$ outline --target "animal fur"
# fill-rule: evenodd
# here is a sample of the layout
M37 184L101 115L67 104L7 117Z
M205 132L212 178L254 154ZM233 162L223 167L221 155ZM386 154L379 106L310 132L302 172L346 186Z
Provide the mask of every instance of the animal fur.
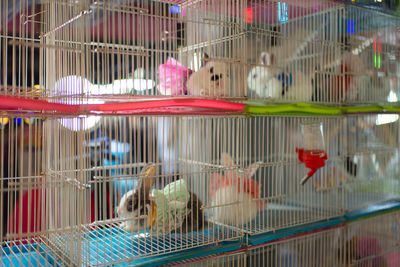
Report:
M190 95L200 96L204 96L225 97L230 95L230 87L229 70L227 64L222 62L210 60L201 68L190 76L186 84L188 93ZM205 57L208 58L208 56Z
M282 98L290 100L303 101L310 101L313 95L312 74L306 74L309 70L304 69L300 70L292 68L292 62L294 58L298 56L311 40L316 36L316 32L305 31L301 30L290 36L290 40L285 40L278 46L273 46L266 51L261 53L260 58L259 65L252 68L247 78L247 84L249 89L255 92L258 96L276 99ZM285 77L279 78L280 75ZM290 79L291 82L285 81ZM291 78L286 78L290 76L291 74Z
M213 174L210 188L213 218L213 220L222 223L234 225L240 225L248 223L255 219L259 211L265 208L265 202L261 200L253 200L256 198L260 198L261 192L261 185L251 178L254 175L258 168L258 164L253 164L247 168L243 174L227 169L225 176L218 174ZM224 153L222 156L222 164L226 167L231 167L235 165L232 159L228 154Z
M129 220L124 221L120 225L120 227L127 231L132 232L143 230L149 227L148 223L146 218L138 218L141 216L150 215L151 207L154 201L150 196L150 191L155 182L156 168L154 165L150 165L142 170L137 187L134 189L129 191L122 197L117 209L118 216ZM202 203L195 194L189 191L190 197L186 207L189 212L187 216L183 220L182 225L173 229L170 233L185 233L202 229L204 222L204 215L201 209ZM179 179L178 175L177 179Z

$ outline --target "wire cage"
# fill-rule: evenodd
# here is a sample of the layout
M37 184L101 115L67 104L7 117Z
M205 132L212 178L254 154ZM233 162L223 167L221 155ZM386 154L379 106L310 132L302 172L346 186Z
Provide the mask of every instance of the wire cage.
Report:
M392 267L400 265L399 223L400 213L397 211L394 212L363 220L350 223L344 230L341 236L341 242L342 246L338 249L339 263L348 266L385 266Z
M394 40L398 38L398 18L376 11L348 5L335 1L249 1L247 8L252 15L247 27L248 41L246 46L250 48L248 62L252 67L247 78L249 92L257 97L274 99L280 102L290 102L297 101L327 103L354 103L397 102L397 98L390 98L391 91L398 96L398 85L396 81L398 76L398 66L393 57L397 50Z
M229 253L189 260L170 264L169 266L277 266L281 267L288 266L342 266L337 259L336 254L335 247L340 236L341 230L335 229L332 229L323 231L301 235L272 242L252 247L244 248L242 250Z
M51 208L50 217L50 227L54 231L48 236L51 241L72 263L80 265L105 265L131 261L140 258L169 253L240 238L242 234L239 228L216 223L209 220L208 195L205 187L207 175L207 165L203 162L198 163L179 157L177 152L187 143L178 141L181 136L181 117L125 116L112 117L100 116L98 123L91 131L80 131L75 129L86 126L85 118L66 118L48 119L46 126L46 138L48 146L47 171L48 179L60 182L63 186L46 194ZM165 122L178 127L160 128L155 128Z
M91 265L106 265L132 261L141 258L239 239L245 234L255 235L342 216L346 212L363 208L399 197L398 121L388 123L387 118L379 115L363 115L340 117L276 116L244 116L240 115L220 116L140 116L124 115L116 116L95 115L87 117L49 116L36 121L32 124L15 126L18 120L12 120L2 131L4 137L2 145L7 169L3 174L3 214L9 215L3 225L3 244L13 251L17 249L33 251L45 257L61 257L64 264ZM303 185L302 179L308 170L298 157L297 150L306 146L307 136L302 134L302 126L317 122L322 126L323 149L327 154L326 164L321 168ZM43 147L34 144L43 139ZM27 158L20 156L27 152Z
M379 125L377 115L340 117L262 116L249 117L238 115L222 116L121 116L98 116L95 124L89 125L90 118L62 117L47 119L45 124L46 156L46 180L55 185L47 187L45 193L48 210L49 241L65 258L78 265L104 265L128 261L241 238L245 233L255 235L341 216L345 213L399 197L398 162L398 122ZM303 186L300 182L308 170L298 159L296 149L304 147L304 137L301 133L301 125L317 121L323 126L324 149L328 156L326 164ZM382 174L387 170L393 172L392 176Z
M44 266L51 266L56 260L55 254L48 250L45 244L47 229L45 212L47 208L46 206L44 190L56 186L57 181L50 182L43 178L43 152L45 144L43 140L43 122L41 117L27 116L10 113L0 119L0 156L1 160L0 177L0 219L0 240L1 245L0 260L2 266L27 266L32 263Z
M218 254L210 256L172 263L167 266L287 266L384 266L391 267L398 266L400 262L399 231L399 212L394 212L367 219L360 222L354 222L347 225L298 235L291 237L252 247L244 248L240 250L229 253Z
M312 102L336 104L341 103L384 103L397 102L399 90L398 41L398 30L399 18L374 10L333 1L268 1L264 0L246 1L108 1L39 1L11 1L3 2L2 45L2 73L7 73L2 79L3 89L13 95L17 94L29 97L31 92L54 101L68 103L103 103L107 101L154 96L160 97L183 96L236 99L259 99L280 102ZM33 90L34 84L40 84L41 91ZM70 83L80 83L80 87L69 87Z
M399 116L394 114L340 116L335 117L218 115L201 112L195 116L175 112L182 116L162 115L149 115L87 110L90 104L116 104L120 102L182 97L221 98L229 100L256 99L284 102L313 102L329 104L389 103L398 101L399 85L399 18L374 10L345 5L336 1L233 1L229 0L171 1L8 0L0 2L0 94L67 104L80 111L63 114L24 109L25 99L12 99L21 105L8 111L6 103L1 103L0 128L1 262L7 265L111 265L241 238L246 234L254 235L340 216L347 212L399 197ZM302 124L317 120L323 127L322 140L326 163L302 186L302 179L309 170L299 159L297 152L305 142L301 132Z
M48 1L43 7L50 12L44 13L43 18L46 23L40 38L46 53L43 65L46 70L44 88L47 88L48 96L59 100L66 96L83 94L84 98L106 98L111 96L115 99L130 96L179 96L186 95L211 97L228 96L243 89L239 79L244 80L244 69L238 62L243 60L242 23L243 19L240 15L245 5L245 1L183 1L179 4L174 1L79 1L75 3L68 1ZM190 75L207 61L209 66L214 66L215 73L211 73L206 81L198 75ZM65 85L78 79L83 85L75 91L71 89L65 89ZM208 58L204 59L207 52Z
M356 7L348 7L333 1L304 1L299 4L295 1L278 2L274 1L190 1L180 4L155 2L136 4L97 2L90 4L79 4L66 6L64 2L51 2L45 7L54 10L48 14L58 14L53 17L44 16L47 23L41 39L47 49L44 64L47 69L44 88L56 88L49 91L49 96L59 98L63 95L117 95L132 95L171 96L188 95L206 97L265 99L282 102L359 103L396 102L399 89L398 85L399 67L397 63L398 51L396 44L399 18ZM69 89L63 91L64 85L76 79L83 84L76 92Z
M383 117L379 115L364 115L341 117L273 116L259 116L247 117L243 116L215 117L180 117L174 124L172 137L177 138L173 146L166 146L167 142L163 138L163 154L165 158L187 161L172 166L174 171L182 172L182 164L194 164L202 167L201 188L207 188L204 203L208 203L209 213L213 221L236 227L250 234L258 234L340 216L347 212L368 207L370 205L399 198L398 161L398 123L396 115L387 114ZM306 146L308 136L302 135L302 125L318 122L322 127L322 139L327 157L325 164L303 185L303 177L308 175L309 167L300 161L298 151ZM164 171L173 171L170 167Z

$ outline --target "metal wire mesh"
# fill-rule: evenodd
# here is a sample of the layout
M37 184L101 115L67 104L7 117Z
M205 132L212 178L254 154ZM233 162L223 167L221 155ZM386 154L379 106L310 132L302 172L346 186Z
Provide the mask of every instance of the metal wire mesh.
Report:
M86 118L61 117L47 118L40 131L44 134L43 148L35 147L28 158L35 163L36 157L43 157L44 170L31 163L7 160L8 171L2 180L4 202L9 223L3 223L3 242L28 238L45 237L49 244L69 261L84 265L97 265L122 262L240 238L244 233L255 234L268 232L343 215L347 211L351 211L389 200L398 198L398 122L378 125L379 115L365 115L345 117L321 117L261 116L251 117L187 116L183 117L139 116L98 117L98 122L85 131L77 130L85 126ZM147 224L148 212L137 212L148 205L139 201L137 209L122 217L117 211L122 198L128 191L136 188L145 177L141 173L152 161L156 169L154 189L162 189L173 182L185 180L187 190L195 194L189 201L194 209L184 217L193 221L182 229L180 222L165 222L168 232L161 232ZM321 169L304 186L299 183L307 170L297 159L296 149L304 144L300 125L305 122L319 120L324 128L324 141L328 159L325 167ZM13 129L39 127L39 120L32 125L21 125ZM12 146L5 155L12 155L22 148ZM122 225L129 221L138 222L132 230ZM13 131L12 124L2 130L3 134ZM29 136L25 141L32 145L34 138ZM24 168L28 167L25 176L19 175ZM224 160L223 155L228 155L232 162ZM31 202L30 210L23 208ZM22 223L20 217L27 219Z
M24 114L14 110L2 110L0 121L0 188L2 263L18 265L94 265L115 264L239 238L245 234L258 234L342 215L346 212L399 197L399 115L386 114L339 117L270 116L106 116L102 114L64 117ZM0 2L0 94L74 104L97 104L167 97L194 97L237 99L256 99L280 102L309 102L329 104L397 103L400 88L399 47L399 18L377 11L330 1L230 1L132 1L8 0ZM298 160L296 149L302 145L300 123L316 119L322 123L328 159L325 167L321 169L304 186L299 183L307 170ZM191 211L174 221L161 224L169 230L163 233L148 225L154 209L150 195L168 192L161 190L178 181L184 181L189 197L184 208ZM116 212L123 196L136 187L138 205L125 217ZM155 167L155 175L146 175L141 171ZM168 210L174 214L181 210L174 206ZM145 184L154 180L150 191Z
M261 99L282 102L359 103L397 102L399 90L398 43L398 32L399 18L374 10L343 4L336 1L227 1L146 1L13 1L3 2L2 29L2 87L4 93L31 97L33 93L67 103L101 103L112 100L153 96L190 96ZM33 89L35 84L41 84L41 90ZM171 57L179 62L169 61Z
M395 266L400 263L399 224L399 212L395 212L368 219L362 221L349 224L347 228L343 231L341 239L342 241L342 246L338 250L339 259L340 259L339 263L354 266Z
M394 212L389 214L383 215L373 218L369 218L363 221L352 223L343 227L305 234L253 247L242 249L236 252L216 255L179 262L169 264L169 266L397 266L400 262L399 231L399 212Z

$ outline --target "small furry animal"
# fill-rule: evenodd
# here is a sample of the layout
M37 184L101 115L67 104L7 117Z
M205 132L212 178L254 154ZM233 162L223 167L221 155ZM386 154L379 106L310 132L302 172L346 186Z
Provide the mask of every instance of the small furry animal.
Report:
M151 221L158 219L157 215L153 214L155 209L154 207L156 203L150 191L155 181L156 171L156 165L149 165L142 170L137 187L134 189L129 191L122 197L117 209L118 216L129 220L122 222L120 226L125 230L132 232L151 228L155 223ZM187 215L184 217L181 225L165 225L169 233L185 233L202 229L204 222L204 216L201 209L202 203L194 193L188 191L189 197L186 205Z
M291 36L291 41L284 42L280 45L271 47L266 51L261 53L260 58L259 65L252 68L247 77L247 83L249 90L255 92L259 97L266 98L278 99L282 98L299 101L311 101L313 93L312 79L311 75L306 75L302 70L292 69L291 62L307 45L316 36L316 32L302 31L298 31Z
M234 166L234 160L227 154L223 152L222 159L222 165L228 168L224 176L217 173L213 174L211 180L210 190L212 205L213 220L221 223L239 225L251 222L257 215L260 210L264 209L266 205L263 200L253 200L260 198L261 192L261 185L255 180L251 178L254 175L258 168L258 164L255 163L250 166L241 173L238 171L228 169Z
M187 89L189 95L202 96L208 96L221 97L230 95L230 84L228 67L225 63L212 60L209 60L205 65L196 72L190 75L186 85ZM205 58L209 58L207 54L205 54Z
M262 52L260 59L260 65L253 68L248 75L247 82L249 89L253 90L257 95L263 98L267 98L278 99L283 98L300 101L311 101L313 93L312 79L300 71L293 72L279 71L273 68L274 55L267 52Z
M141 229L145 229L147 225L147 221L146 218L139 218L139 216L144 215L148 215L149 206L151 205L151 201L149 197L150 190L155 180L156 172L156 166L151 165L142 169L140 176L138 183L136 188L127 192L123 195L117 208L117 213L119 217L128 218L133 218L133 219L121 223L121 227L128 231L137 231Z

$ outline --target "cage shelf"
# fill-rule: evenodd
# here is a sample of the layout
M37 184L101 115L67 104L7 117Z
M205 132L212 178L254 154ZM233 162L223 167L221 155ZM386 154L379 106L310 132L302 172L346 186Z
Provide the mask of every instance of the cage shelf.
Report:
M203 246L215 244L216 240L229 241L228 235L224 234L224 231L209 229L202 232L193 232L185 234L171 234L152 236L152 232L143 232L129 233L118 227L114 227L94 230L84 230L80 237L81 243L79 246L81 251L78 255L82 254L80 258L74 258L74 262L82 266L99 266L129 262L136 259L156 256ZM78 238L79 233L74 233L58 234L57 237L52 236L51 238L56 244L60 250L66 250L65 244L71 243L71 238ZM66 255L70 255L70 251L65 251Z
M253 244L234 251L189 259L167 264L167 266L208 266L212 265L243 266L271 266L290 266L294 264L302 266L340 266L348 264L359 266L369 265L374 266L387 266L394 267L400 264L399 225L399 206L396 202L396 209L383 211L376 217L372 216L360 221L344 221L328 224L321 224L313 229L309 226L298 232L288 231L285 236L277 234L276 238Z
M303 102L295 103L273 103L257 101L234 101L214 100L198 98L177 98L157 100L142 100L138 99L131 102L112 102L105 104L60 104L47 101L16 97L4 96L0 96L0 98L3 102L0 106L0 110L14 116L18 114L22 115L35 114L40 114L44 117L49 117L63 114L67 116L90 115L117 115L166 115L170 114L183 115L213 115L246 114L269 115L289 115L332 116L358 114L372 114L389 113L393 114L400 113L400 107L397 103L389 104L370 104L324 105L312 104Z
M374 218L374 217L390 213L398 213L400 209L400 201L387 201L389 202L369 206L368 208L363 209L359 209L355 211L345 213L344 215L316 222L290 227L276 231L264 234L250 235L247 236L248 242L249 245L254 246L292 236L297 234L306 232L311 231L318 231L318 229L322 229L326 228L339 226L344 224L351 223L360 219L368 220L368 218Z
M372 206L349 213L342 217L333 218L323 221L291 227L266 234L256 235L249 235L242 240L224 241L216 245L202 246L180 252L168 253L157 253L161 251L167 251L177 245L184 247L188 240L182 239L181 243L170 242L171 238L182 238L182 236L169 236L154 238L145 235L147 233L130 234L116 227L104 229L93 229L81 235L83 239L82 250L87 253L82 253L82 266L94 266L108 264L115 266L156 266L168 264L172 265L184 261L190 262L194 259L202 256L206 259L218 253L225 253L236 254L243 243L249 246L246 250L262 246L275 241L300 235L306 233L310 233L334 229L338 229L343 225L351 224L360 220L367 221L371 218L377 218L400 212L400 202L396 201ZM73 237L59 234L56 242L60 242L56 247L50 248L42 238L35 238L9 242L2 248L1 261L6 266L27 266L35 263L38 266L62 266L69 263L62 245ZM135 259L138 255L131 254L138 250L150 252L145 258ZM131 256L132 261L126 261L126 254ZM213 238L207 232L203 235ZM161 248L156 254L156 247Z
M2 246L0 254L0 262L2 266L44 266L48 267L53 266L59 267L63 266L63 262L53 252L41 239L37 238L18 241L11 241L7 242Z

